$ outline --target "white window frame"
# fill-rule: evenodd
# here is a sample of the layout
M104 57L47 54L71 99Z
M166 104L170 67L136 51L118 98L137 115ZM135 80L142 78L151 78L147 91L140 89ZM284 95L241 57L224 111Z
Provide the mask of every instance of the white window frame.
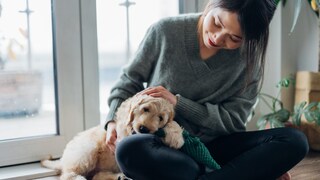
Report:
M54 136L42 136L31 138L14 139L0 142L0 167L5 166L30 162L36 162L50 155L55 158L60 157L67 142L78 132L93 126L98 125L100 121L99 104L98 54L97 45L96 14L96 0L53 0L53 16L55 21L53 31L55 39L55 47L57 86L56 90L57 94L58 111L57 115L59 127L59 134ZM17 131L22 127L17 126Z

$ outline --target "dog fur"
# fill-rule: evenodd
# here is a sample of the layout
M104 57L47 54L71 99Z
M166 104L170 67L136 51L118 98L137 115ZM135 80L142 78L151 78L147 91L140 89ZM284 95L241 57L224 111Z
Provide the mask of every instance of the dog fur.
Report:
M56 170L61 174L60 179L63 180L83 180L87 179L100 180L116 180L127 179L120 171L117 165L114 154L107 146L105 143L106 133L102 126L97 126L80 133L76 136L67 144L62 156L60 159L55 161L47 159L41 161L41 164L45 167ZM135 133L154 133L160 128L164 128L164 131L167 135L161 140L167 145L178 150L184 143L182 132L182 128L173 120L174 116L174 106L167 101L161 98L156 98L145 95L136 95L123 102L116 113L116 117L117 143L125 137Z

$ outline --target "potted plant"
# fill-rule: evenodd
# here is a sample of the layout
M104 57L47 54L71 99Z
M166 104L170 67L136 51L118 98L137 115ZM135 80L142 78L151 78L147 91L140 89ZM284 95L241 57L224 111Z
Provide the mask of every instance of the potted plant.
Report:
M296 128L300 130L306 134L311 149L315 150L320 151L320 140L319 136L320 130L319 132L320 126L320 102L312 102L308 103L307 101L302 101L295 105L293 111L291 112L283 106L283 102L279 98L280 93L282 88L288 88L291 84L295 84L293 78L284 78L276 85L279 90L277 96L273 96L268 94L263 93L259 93L258 98L267 105L270 109L270 113L267 114L260 117L257 122L257 125L260 130L262 129L271 128L284 127L286 126Z
M271 95L261 92L259 93L258 98L258 99L266 104L270 111L271 112L267 114L260 117L257 122L257 125L260 130L263 129L269 128L284 127L286 122L289 120L291 112L285 108L284 109L283 103L279 98L281 91L282 88L288 88L293 81L293 80L288 78L284 78L275 86L278 88L278 92L276 96L275 97Z

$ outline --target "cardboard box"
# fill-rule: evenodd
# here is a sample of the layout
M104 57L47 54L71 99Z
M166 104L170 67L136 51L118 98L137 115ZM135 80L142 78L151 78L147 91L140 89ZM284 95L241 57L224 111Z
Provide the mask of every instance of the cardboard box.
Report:
M296 73L296 81L295 104L298 104L305 100L308 104L311 102L320 102L320 73L318 72L316 73L314 72L301 71ZM305 117L303 115L302 118L301 125L297 128L304 132L307 137L310 148L317 151L320 151L320 126L319 126L313 122L311 123L306 121Z
M320 73L318 72L299 71L296 75L295 104L298 104L302 102L303 101L307 101L307 103L314 102L320 102Z

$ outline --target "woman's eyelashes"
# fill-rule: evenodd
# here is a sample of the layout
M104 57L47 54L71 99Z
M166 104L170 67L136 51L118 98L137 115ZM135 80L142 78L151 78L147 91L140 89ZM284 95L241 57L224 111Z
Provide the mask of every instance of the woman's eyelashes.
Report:
M218 20L218 18L216 18L213 16L214 27L215 26L219 28L222 28L222 26Z
M241 39L238 38L233 36L230 36L230 38L233 42L237 43L241 42Z

